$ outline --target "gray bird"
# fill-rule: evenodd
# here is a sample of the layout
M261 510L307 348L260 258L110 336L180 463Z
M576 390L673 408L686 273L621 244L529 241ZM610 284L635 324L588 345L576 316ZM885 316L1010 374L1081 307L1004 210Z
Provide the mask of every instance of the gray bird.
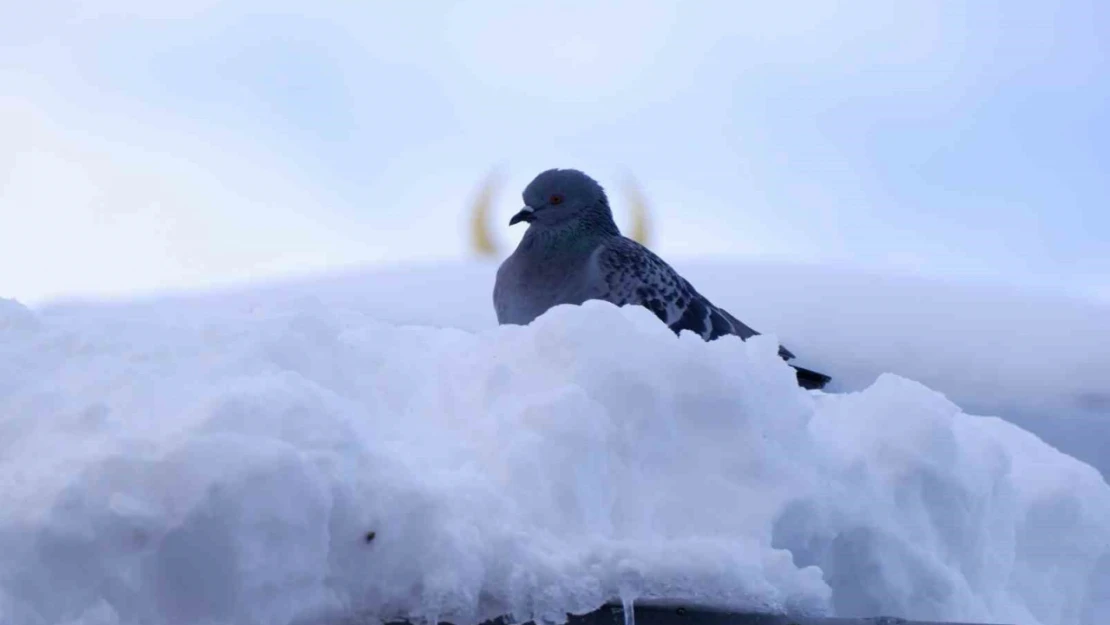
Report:
M693 331L707 341L731 334L746 339L758 333L701 295L690 283L650 250L622 235L615 224L604 189L588 175L574 169L553 169L540 173L523 191L524 207L509 221L510 226L524 221L530 225L517 248L498 269L493 295L494 306L500 324L526 325L552 307L561 304L579 304L592 299L605 300L619 306L631 304L647 307L677 334L683 330ZM830 380L829 376L795 366L800 384L806 388L822 388ZM795 356L782 346L778 352L787 361Z

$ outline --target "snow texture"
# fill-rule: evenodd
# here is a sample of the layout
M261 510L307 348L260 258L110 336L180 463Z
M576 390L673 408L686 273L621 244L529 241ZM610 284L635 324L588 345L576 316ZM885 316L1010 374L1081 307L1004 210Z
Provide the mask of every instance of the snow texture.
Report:
M1110 303L1026 292L991 284L941 282L914 277L869 274L842 267L729 260L725 262L674 262L675 267L713 301L762 332L775 335L799 354L797 363L835 376L828 390L858 391L872 384L881 373L893 372L943 393L970 413L1003 417L1022 426L1056 447L1092 465L1110 479L1110 363ZM209 293L149 298L142 302L53 305L51 312L73 311L83 317L158 313L170 307L185 314L262 310L306 300L335 309L354 308L387 323L453 327L478 333L498 324L488 298L497 265L475 264L412 266L307 279Z
M597 302L555 308L529 326L496 326L487 302L493 267L417 270L111 305L69 304L31 311L12 301L0 302L0 623L320 623L358 616L453 620L464 623L503 613L557 621L611 599L664 599L727 607L1027 624L1099 624L1110 622L1110 488L1097 471L1000 418L969 416L945 397L903 376L884 374L847 394L807 393L776 353L778 337L813 349L817 364L839 373L827 345L805 333L705 342L690 333L677 337L649 311ZM748 302L702 287L770 329L793 327L762 313L772 307L745 283ZM1082 371L1065 386L1024 389L1034 410L1087 382ZM1026 365L999 369L991 392L1041 366L1035 344ZM958 327L951 339L904 340L900 349L933 343L937 352L970 338ZM1067 343L1043 346L1058 367ZM1098 367L1106 352L1088 351L1083 361ZM876 343L863 343L850 357L861 360Z

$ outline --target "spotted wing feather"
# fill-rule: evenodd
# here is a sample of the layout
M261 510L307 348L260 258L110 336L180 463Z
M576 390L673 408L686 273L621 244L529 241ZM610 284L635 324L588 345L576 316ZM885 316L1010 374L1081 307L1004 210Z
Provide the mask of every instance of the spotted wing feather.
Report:
M686 330L694 332L707 341L726 335L735 335L744 339L759 334L726 311L714 305L664 261L648 249L626 238L618 238L599 249L597 260L597 267L606 290L603 298L620 306L632 304L646 307L677 333ZM786 359L794 357L787 350L779 350Z

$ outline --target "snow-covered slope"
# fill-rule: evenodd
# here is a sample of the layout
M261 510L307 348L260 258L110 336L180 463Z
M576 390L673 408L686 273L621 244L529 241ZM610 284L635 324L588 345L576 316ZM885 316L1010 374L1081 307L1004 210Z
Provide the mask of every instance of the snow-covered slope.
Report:
M904 276L873 275L831 266L778 264L734 261L678 263L678 267L702 292L760 331L775 334L799 355L799 361L834 375L833 391L862 390L887 371L918 381L944 394L970 413L1004 417L1035 433L1045 441L1097 467L1110 479L1110 323L1110 303L1023 292L989 284L949 283ZM412 266L280 283L272 285L103 306L53 306L46 312L55 315L71 311L81 319L96 315L116 318L134 315L209 314L313 305L328 308L352 308L387 323L424 325L480 331L497 325L490 300L495 264L469 263L439 266Z
M949 396L976 399L1014 391L1004 402L1101 414L1093 371L1108 364L1104 338L1080 336L1095 326L1098 306L1079 303L1012 308L984 295L984 309L943 289L925 290L899 307L870 292L912 294L914 287L886 284L837 297L842 287L802 271L792 277L737 267L684 267L701 290L861 393L804 393L776 355L774 337L704 343L693 336L675 337L647 311L600 304L558 308L528 327L495 327L489 307L490 266L473 265L349 276L232 292L103 305L58 305L33 312L7 301L0 308L0 623L304 622L353 613L472 620L508 611L527 619L587 610L610 598L670 598L737 607L1039 624L1110 623L1110 489L1098 472L1001 419L970 416L936 392L896 374L867 379L871 370L889 369L950 383ZM1016 346L1003 340L1030 321L1067 321L1067 333L1032 324ZM930 321L964 303L948 324ZM1037 377L1070 366L1073 376ZM1093 404L1073 399L1094 389ZM964 361L967 373L944 370Z

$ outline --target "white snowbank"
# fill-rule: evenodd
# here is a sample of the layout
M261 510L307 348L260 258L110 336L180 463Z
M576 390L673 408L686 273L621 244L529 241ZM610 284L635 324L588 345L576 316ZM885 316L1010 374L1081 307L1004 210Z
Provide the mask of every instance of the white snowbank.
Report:
M613 598L664 598L739 607L1055 625L1110 623L1110 488L1096 471L1000 419L969 417L941 396L909 380L886 375L859 394L821 395L798 390L771 337L705 343L693 336L675 337L647 311L599 304L555 309L530 326L473 331L385 324L397 303L320 283L319 298L262 291L217 300L31 311L7 302L0 309L0 623L292 623L352 614L449 618L465 622L502 613L556 619ZM451 320L449 294L438 303L409 304L413 312ZM469 310L488 305L488 283L472 285L484 297Z
M990 284L943 282L916 277L873 275L842 267L730 260L676 263L699 290L760 331L776 334L806 364L834 376L834 390L863 390L884 373L896 373L943 393L970 413L1001 416L1022 426L1063 451L1097 467L1110 480L1110 360L1110 303L1021 291ZM354 308L385 322L485 330L496 326L491 300L495 263L405 267L294 281L268 286L150 300L145 304L49 307L50 315L157 315L270 310L307 301L331 308Z

